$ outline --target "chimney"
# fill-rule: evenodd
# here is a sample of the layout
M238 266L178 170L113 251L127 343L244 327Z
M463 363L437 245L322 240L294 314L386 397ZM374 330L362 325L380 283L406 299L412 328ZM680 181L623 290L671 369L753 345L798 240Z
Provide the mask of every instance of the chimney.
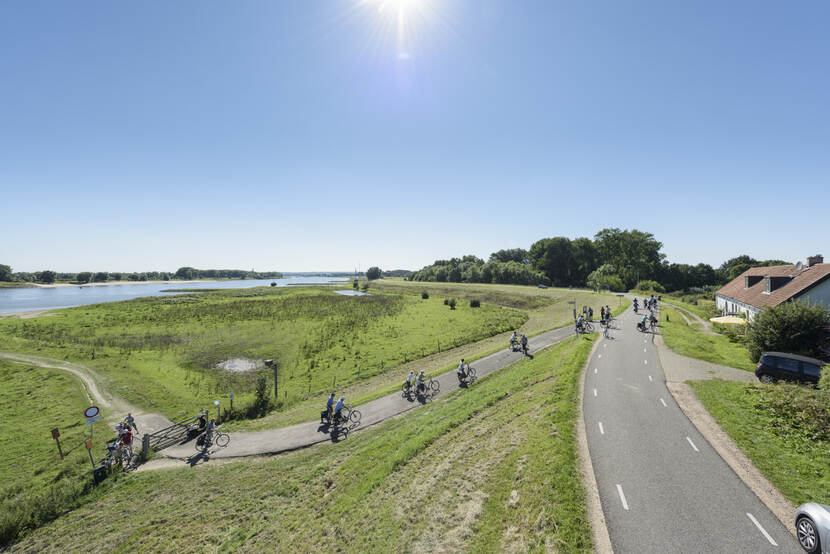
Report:
M807 261L808 263L808 267L811 267L817 264L821 264L824 263L824 259L822 255L820 254L816 254L818 255L808 257Z

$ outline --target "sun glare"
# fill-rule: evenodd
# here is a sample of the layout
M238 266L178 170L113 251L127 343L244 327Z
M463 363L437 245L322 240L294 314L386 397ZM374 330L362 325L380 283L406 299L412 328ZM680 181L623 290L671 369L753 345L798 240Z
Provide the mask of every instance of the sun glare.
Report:
M360 0L360 5L376 10L376 27L372 30L373 40L377 46L387 49L394 43L397 59L403 61L408 60L413 57L415 49L420 46L424 46L423 42L429 40L427 36L441 19L436 6L436 0Z

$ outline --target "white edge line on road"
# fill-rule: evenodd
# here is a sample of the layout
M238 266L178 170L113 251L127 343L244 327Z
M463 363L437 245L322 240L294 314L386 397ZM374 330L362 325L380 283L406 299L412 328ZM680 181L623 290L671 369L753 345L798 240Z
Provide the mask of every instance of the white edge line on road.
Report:
M668 407L667 404L663 398L660 398L660 401L664 407Z
M598 422L599 430L600 428L600 433L604 435L604 430L602 422Z
M650 382L653 382L652 376L650 374L648 377Z
M686 438L689 443L694 450L695 452L699 452L699 450L695 445L691 439L691 438L687 436Z
M620 484L616 484L616 487L623 506L624 510L629 510L629 506L628 505L622 488Z
M769 534L761 525L755 517L750 513L746 513L746 514L772 545L777 547L778 545Z
M595 387L593 390L593 394L596 398L597 394L597 390Z

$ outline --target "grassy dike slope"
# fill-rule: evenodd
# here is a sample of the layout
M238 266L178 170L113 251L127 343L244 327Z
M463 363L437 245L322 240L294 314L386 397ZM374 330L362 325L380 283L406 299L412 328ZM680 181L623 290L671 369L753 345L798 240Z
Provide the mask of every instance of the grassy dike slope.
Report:
M327 444L284 455L194 469L174 469L132 474L118 482L107 497L70 513L35 532L13 547L14 551L210 551L319 551L344 549L355 552L501 550L591 552L591 536L579 474L575 431L580 373L590 351L593 337L573 338L444 397L409 414L356 434L337 444Z
M720 425L768 480L788 499L796 505L806 502L830 503L830 391L823 391L804 386L782 383L771 385L737 383L718 380L690 382L699 399Z
M0 547L27 529L34 528L82 502L92 489L89 477L90 465L86 449L82 444L90 429L83 424L83 410L90 405L81 382L74 376L58 370L42 368L0 360L0 455ZM53 427L59 428L65 459L61 461L50 432Z
M726 335L708 335L691 325L687 324L678 311L664 304L660 311L660 331L667 346L676 353L705 361L748 371L753 371L756 365L750 359L747 349L741 344L731 342Z

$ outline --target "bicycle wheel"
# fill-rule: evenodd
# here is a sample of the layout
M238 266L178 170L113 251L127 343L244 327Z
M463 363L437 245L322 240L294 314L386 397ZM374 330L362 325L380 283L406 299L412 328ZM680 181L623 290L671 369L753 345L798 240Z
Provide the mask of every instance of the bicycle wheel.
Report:
M354 423L359 423L359 422L361 418L361 413L357 410L351 410L349 414L349 420Z
M587 333L590 333L594 331L594 326L590 323L586 323L585 325L585 329Z
M472 367L468 367L467 369L467 373L469 377L475 378L476 376L476 372L474 368Z
M218 447L225 447L229 444L230 438L228 434L220 433L218 433L216 438L215 441Z
M433 393L437 393L440 388L440 382L434 379L431 379L429 383L430 389L431 389Z

